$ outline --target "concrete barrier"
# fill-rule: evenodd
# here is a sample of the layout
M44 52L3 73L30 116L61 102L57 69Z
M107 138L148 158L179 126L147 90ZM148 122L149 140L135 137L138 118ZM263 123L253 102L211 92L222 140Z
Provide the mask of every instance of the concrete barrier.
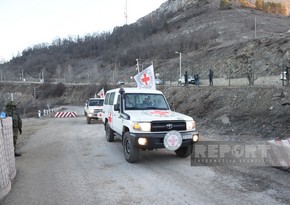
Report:
M11 188L11 180L13 180L16 174L16 170L14 152L13 138L12 123L12 117L8 117L4 119L0 119L0 200L9 193L9 192Z
M76 117L77 116L76 112L57 112L55 115L56 118L63 118L72 117Z

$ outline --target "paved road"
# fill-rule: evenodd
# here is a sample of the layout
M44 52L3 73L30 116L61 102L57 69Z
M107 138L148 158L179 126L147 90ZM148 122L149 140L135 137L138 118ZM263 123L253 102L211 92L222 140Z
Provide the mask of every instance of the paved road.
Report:
M49 118L24 120L24 130L20 141L22 157L16 159L17 175L14 181L10 193L0 203L2 205L13 205L17 204L26 205L76 205L85 204L92 205L115 204L167 204L248 204L290 204L290 196L289 173L273 168L219 167L190 167L190 158L182 159L176 157L174 153L164 150L142 152L141 162L134 164L127 163L123 156L121 142L117 140L111 143L106 141L102 123L87 124L83 115L76 118L65 118L61 119ZM83 112L81 107L68 107L70 111Z

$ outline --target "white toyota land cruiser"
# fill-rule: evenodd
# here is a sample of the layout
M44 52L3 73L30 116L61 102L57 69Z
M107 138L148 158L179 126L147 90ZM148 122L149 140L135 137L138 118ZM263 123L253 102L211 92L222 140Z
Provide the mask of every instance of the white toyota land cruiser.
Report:
M84 115L86 116L87 124L91 124L91 120L93 119L97 120L102 118L102 112L104 99L102 98L91 98L86 101L84 109Z
M110 142L114 141L115 136L120 137L122 141L124 156L127 161L132 163L138 161L140 150L151 150L159 148L166 148L175 152L177 156L185 158L192 154L193 144L199 140L199 134L196 130L195 126L195 122L192 117L186 115L171 111L165 97L161 91L135 88L119 88L107 91L104 102L102 119L105 127L107 141Z

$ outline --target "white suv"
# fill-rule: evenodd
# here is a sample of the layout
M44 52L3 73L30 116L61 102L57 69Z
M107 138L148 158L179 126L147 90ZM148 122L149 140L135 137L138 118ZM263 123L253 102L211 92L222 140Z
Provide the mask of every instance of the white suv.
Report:
M195 80L194 77L189 75L188 78L188 84L195 84ZM180 85L184 85L185 83L185 76L181 76L183 77L179 78L178 83Z
M117 89L109 90L106 94L103 109L103 116L102 118L106 133L106 138L108 142L114 141L114 137L117 136L122 140L124 156L127 161L132 163L138 161L140 150L151 150L159 148L166 148L175 152L178 157L187 157L192 154L193 144L199 140L199 134L196 130L195 126L195 122L192 117L186 115L171 111L165 97L161 91L135 88L119 88Z
M90 124L91 124L91 120L93 119L97 120L102 118L102 112L104 99L102 98L91 98L86 101L84 109L84 114L86 117L87 123Z

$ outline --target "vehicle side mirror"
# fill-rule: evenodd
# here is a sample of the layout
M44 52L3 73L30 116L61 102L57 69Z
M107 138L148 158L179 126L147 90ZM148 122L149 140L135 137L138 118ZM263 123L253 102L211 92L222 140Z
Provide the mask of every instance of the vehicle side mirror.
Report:
M120 111L120 104L115 104L114 107L114 111Z

